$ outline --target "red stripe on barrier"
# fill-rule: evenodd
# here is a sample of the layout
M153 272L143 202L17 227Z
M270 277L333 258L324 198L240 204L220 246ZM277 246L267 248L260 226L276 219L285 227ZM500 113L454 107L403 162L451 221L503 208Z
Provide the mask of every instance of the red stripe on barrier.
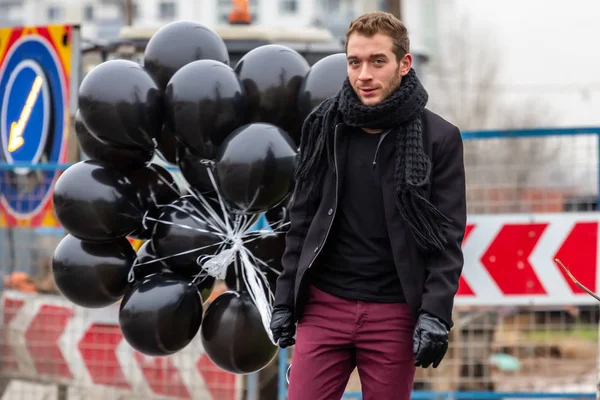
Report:
M459 285L457 293L457 295L462 296L474 296L475 294L471 287L469 285L464 279L461 275L459 281ZM463 244L467 239L475 226L474 224L470 224L466 226L465 233L463 240Z
M528 259L548 224L547 222L538 224L507 224L503 226L483 255L481 261L504 295L541 295L548 294L537 276ZM519 275L519 279L514 278Z
M167 357L148 357L136 351L135 356L136 361L140 367L145 378L149 386L153 392L159 395L170 396L187 399L192 398L178 371L174 366L171 359Z
M198 361L196 365L199 372L204 379L206 387L211 394L214 400L236 400L236 376L220 369L210 360L208 356L204 354Z
M597 259L598 227L598 222L583 222L575 224L573 228L554 257L559 259L582 284L592 291L596 293ZM586 293L581 289L570 279L562 268L558 268L569 285L573 293L578 294Z
M14 354L8 341L8 333L9 325L13 319L17 314L24 304L24 300L17 299L5 298L4 302L3 317L3 322L4 326L3 333L3 342L1 346L2 356L3 361L2 368L8 371L15 371L18 369L18 365L14 357Z
M59 339L63 333L67 324L73 316L73 309L64 307L49 305L42 305L25 332L25 342L28 350L34 362L36 370L39 374L55 376L67 378L73 378L67 362L63 356L58 344Z
M130 389L131 387L124 374L117 357L116 351L123 338L122 334L118 325L106 324L91 324L78 344L78 348L81 355L92 380L96 384Z

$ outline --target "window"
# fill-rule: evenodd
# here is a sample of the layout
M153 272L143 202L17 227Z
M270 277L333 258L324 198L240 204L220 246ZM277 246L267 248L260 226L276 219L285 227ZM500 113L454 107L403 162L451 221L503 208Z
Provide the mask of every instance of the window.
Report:
M52 6L47 8L47 18L49 22L60 20L63 18L63 12L62 8L54 6Z
M279 3L280 14L293 14L297 13L298 9L298 1L296 0L280 0Z
M160 2L159 5L159 18L162 19L166 20L173 19L176 17L176 6L174 2Z
M22 9L20 4L0 3L0 26L8 27L21 25L23 24L22 17Z
M84 19L87 21L92 21L94 18L94 10L93 6L86 6L84 9Z

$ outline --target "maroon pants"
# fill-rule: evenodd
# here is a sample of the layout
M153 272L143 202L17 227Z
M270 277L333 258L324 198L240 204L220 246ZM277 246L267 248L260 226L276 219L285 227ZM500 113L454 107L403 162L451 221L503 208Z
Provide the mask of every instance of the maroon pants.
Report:
M384 304L342 299L319 290L311 285L304 313L298 324L295 347L293 353L288 394L288 400L336 400L341 398L354 368L358 369L364 400L410 400L415 372L412 337L415 321L412 313L407 304Z

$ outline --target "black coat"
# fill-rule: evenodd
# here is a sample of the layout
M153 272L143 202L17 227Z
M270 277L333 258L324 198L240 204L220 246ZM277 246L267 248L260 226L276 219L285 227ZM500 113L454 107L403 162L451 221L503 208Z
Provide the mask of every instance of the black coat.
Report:
M466 224L466 194L462 139L459 129L428 109L422 113L423 127L423 146L432 163L430 183L426 190L429 201L454 222L447 234L448 244L445 251L431 255L425 255L417 249L408 227L397 210L394 187L394 140L385 140L377 155L377 162L383 165L381 178L385 213L396 267L406 300L416 317L422 311L426 311L440 318L452 327L452 311L463 264L462 242ZM337 173L331 171L326 175L323 193L319 201L309 201L307 194L295 192L290 212L291 225L286 237L286 249L282 259L283 271L277 281L275 305L286 305L294 310L295 319L299 320L302 314L309 282L307 271L314 263L326 241L336 214L339 176L343 176L348 139L344 136L345 125L339 124L335 131L335 162L338 167Z

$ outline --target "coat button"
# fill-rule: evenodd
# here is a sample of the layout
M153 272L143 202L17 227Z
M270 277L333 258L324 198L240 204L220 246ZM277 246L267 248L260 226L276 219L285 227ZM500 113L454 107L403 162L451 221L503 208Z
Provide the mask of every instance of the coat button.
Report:
M331 207L328 211L328 215L331 216L333 214L333 210Z

